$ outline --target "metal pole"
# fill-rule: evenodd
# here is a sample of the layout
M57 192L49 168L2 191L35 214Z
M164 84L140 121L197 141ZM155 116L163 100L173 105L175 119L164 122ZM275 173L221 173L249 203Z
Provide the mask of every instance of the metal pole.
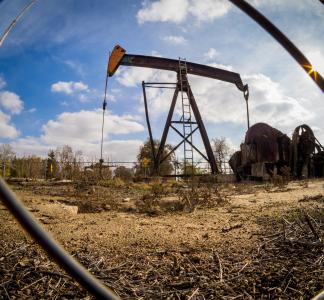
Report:
M153 157L153 161L155 161L155 156L156 158L155 151L154 142L151 128L149 118L148 108L147 104L147 100L145 87L145 83L143 80L142 83L143 94L144 102L145 112L147 124L149 135L151 147L151 149Z
M268 32L273 38L277 40L297 62L311 78L317 85L324 92L324 80L320 73L314 69L311 63L304 55L278 28L256 9L245 1L243 0L228 0L231 2L243 11L256 22Z
M158 170L160 163L161 157L163 153L166 140L169 130L169 126L170 128L172 118L176 103L179 91L178 85L177 88L175 90L172 101L170 107L166 122L164 128L161 140L157 154L155 159L154 166L155 171L159 171Z
M249 130L250 126L249 113L249 111L248 98L246 99L244 100L246 100L246 104L247 116L247 126Z
M16 24L21 17L27 12L36 1L37 0L32 0L30 3L25 6L18 16L14 19L1 36L0 39L0 47L2 46L5 40L9 34L10 32Z
M207 132L205 127L201 116L196 102L190 86L188 82L188 87L187 92L190 103L197 123L206 152L211 169L213 175L219 173L216 162L208 136Z
M105 286L92 275L80 264L69 255L43 228L38 221L35 220L31 213L29 213L22 203L16 197L3 180L0 178L0 197L8 209L15 217L24 228L45 251L70 275L82 286L98 299L110 299L114 300L119 299L109 288Z

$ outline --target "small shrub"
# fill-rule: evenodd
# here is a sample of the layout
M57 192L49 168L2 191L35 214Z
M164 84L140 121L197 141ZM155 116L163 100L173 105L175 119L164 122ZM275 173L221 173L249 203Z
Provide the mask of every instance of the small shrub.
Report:
M124 166L120 166L116 168L114 172L114 178L118 178L122 179L122 180L127 182L128 181L132 181L134 177L134 172L132 168L127 168Z
M128 184L126 182L120 178L114 177L116 178L106 180L102 180L98 181L98 185L105 187L118 188L124 187Z
M156 215L160 213L161 211L159 204L158 198L156 198L150 193L146 193L135 203L136 207L137 208L139 212L144 213L151 215Z
M308 188L309 187L309 183L308 180L303 180L299 182L299 185L304 188Z
M291 168L288 166L284 166L280 168L280 171L282 175L283 181L288 184L288 183L291 179Z
M318 195L310 196L307 195L297 201L301 202L305 202L314 201L320 203L324 203L324 195L322 194L316 194Z
M283 176L275 174L273 174L270 178L270 183L271 181L272 185L277 187L282 188L286 185L283 179Z

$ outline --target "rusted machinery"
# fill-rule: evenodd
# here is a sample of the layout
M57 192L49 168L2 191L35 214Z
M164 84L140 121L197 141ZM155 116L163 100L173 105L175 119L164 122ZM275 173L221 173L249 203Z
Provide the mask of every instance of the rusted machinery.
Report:
M294 178L324 177L324 148L315 137L310 127L306 125L298 126L295 130L291 140L287 135L265 123L257 123L249 128L246 134L244 143L241 144L241 150L234 153L230 159L229 163L238 180L247 179L266 179L275 174L281 174L290 171Z
M107 76L112 76L120 65L135 67L144 67L177 72L177 82L169 83L156 82L142 83L146 118L152 150L152 160L154 164L154 172L159 175L159 167L162 162L177 149L182 145L184 146L184 173L185 177L187 168L192 170L193 162L193 149L209 163L212 173L216 174L218 171L215 159L206 130L195 99L189 83L187 75L191 74L210 78L232 83L241 91L242 91L247 104L249 94L248 89L248 85L244 85L239 74L233 72L195 63L189 62L183 59L177 60L157 57L129 54L120 46L116 44L109 58ZM164 86L174 89L174 93L164 128L159 148L156 154L153 142L153 137L150 124L147 103L145 87L159 87ZM170 126L181 137L181 141L170 151L164 155L164 149ZM200 132L206 153L206 155L199 150L193 143L192 136L196 131ZM173 120L173 116L177 100L180 94L182 109L182 114L180 120ZM104 101L103 109L105 110L106 102Z

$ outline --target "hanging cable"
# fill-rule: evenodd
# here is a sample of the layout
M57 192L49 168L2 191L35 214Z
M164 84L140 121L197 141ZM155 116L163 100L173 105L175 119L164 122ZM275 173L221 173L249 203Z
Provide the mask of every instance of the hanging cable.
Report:
M101 150L100 159L101 165L103 162L103 138L104 128L105 112L107 105L107 95L108 79L108 75L107 73L105 87L105 91L103 105L102 123L101 138Z
M103 107L102 122L101 139L101 145L100 162L100 171L102 166L102 165L104 161L103 158L103 144L104 126L105 116L105 112L107 105L107 97L108 79L109 75L107 71L106 75L105 88L103 104L102 109ZM109 59L111 54L111 53L109 50Z

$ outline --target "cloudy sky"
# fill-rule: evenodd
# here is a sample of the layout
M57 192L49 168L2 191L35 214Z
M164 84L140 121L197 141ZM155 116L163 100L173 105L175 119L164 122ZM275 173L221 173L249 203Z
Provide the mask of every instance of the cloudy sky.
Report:
M108 53L117 44L122 45L128 53L154 55L177 59L181 57L190 61L207 64L240 73L244 83L248 83L250 88L250 106L251 124L263 121L290 135L296 126L306 123L312 127L319 140L324 143L324 98L318 87L313 83L289 55L263 30L227 0L170 0L148 1L69 0L63 1L38 0L28 13L19 21L0 49L0 143L10 143L20 155L35 154L45 156L49 149L68 144L92 158L99 158L100 150L102 104ZM139 146L148 136L145 122L140 81L175 81L175 73L146 69L121 67L115 75L109 79L108 111L106 115L104 155L114 160L134 160ZM319 0L248 0L254 5L284 32L310 60L320 73L324 75L324 7ZM233 85L206 78L190 76L191 86L202 115L210 138L225 137L233 147L239 147L246 130L245 103L241 92ZM171 99L170 91L149 90L148 98L154 137L160 137ZM2 33L29 0L0 0L0 32ZM177 137L171 134L168 142L177 143ZM201 148L199 137L195 135L194 139Z

